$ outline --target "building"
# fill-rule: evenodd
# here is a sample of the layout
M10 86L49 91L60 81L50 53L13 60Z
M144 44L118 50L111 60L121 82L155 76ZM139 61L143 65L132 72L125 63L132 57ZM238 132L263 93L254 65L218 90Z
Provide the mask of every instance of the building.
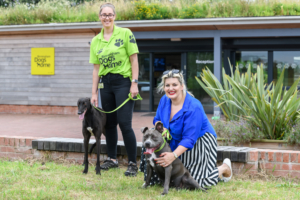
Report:
M222 66L229 73L228 57L233 64L237 63L241 71L245 71L251 63L254 72L257 65L264 65L266 81L270 82L278 78L283 68L286 68L284 86L290 86L296 78L300 77L300 16L284 17L258 17L236 18L190 19L176 20L116 21L117 26L130 28L133 32L140 50L139 59L140 72L139 77L139 88L143 101L136 102L134 111L155 111L158 105L161 94L157 94L155 90L163 71L169 69L179 69L183 70L188 87L202 103L207 113L219 112L219 109L215 107L213 102L196 81L194 77L199 76L206 65L220 81ZM91 23L47 24L0 26L0 107L6 105L14 105L17 110L19 105L68 106L76 106L78 97L91 97L92 72L93 67L89 62L89 41L100 32L101 25L98 21ZM38 47L55 47L55 75L31 75L31 48Z

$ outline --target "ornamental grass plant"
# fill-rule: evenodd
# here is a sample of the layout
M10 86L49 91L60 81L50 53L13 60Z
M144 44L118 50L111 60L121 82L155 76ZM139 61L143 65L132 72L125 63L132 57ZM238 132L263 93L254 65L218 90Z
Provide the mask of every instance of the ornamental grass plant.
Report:
M115 4L117 15L116 20L142 20L165 19L181 19L204 18L244 17L284 16L293 16L300 15L300 0L258 0L254 1L238 0L137 0L133 1L127 0L112 0L108 2ZM107 1L102 0L86 1L81 4L77 4L71 0L40 0L37 4L27 3L20 3L17 1L8 7L0 7L0 25L32 24L47 23L60 23L83 22L99 22L98 15L100 5Z
M223 81L222 85L208 68L204 70L201 76L201 80L196 77L197 81L212 98L222 110L228 122L233 120L241 122L245 121L249 124L248 128L256 131L249 131L255 134L249 138L256 139L264 139L283 140L295 124L299 122L300 112L299 113L300 99L298 96L298 92L297 87L300 79L295 80L293 84L290 88L283 87L284 69L276 83L274 81L268 85L265 83L263 66L257 66L257 73L251 74L251 66L248 67L248 71L244 74L240 74L237 66L233 74L233 68L231 65L231 75L226 75L223 68ZM241 137L238 141L242 142L245 138ZM261 136L260 131L264 134Z

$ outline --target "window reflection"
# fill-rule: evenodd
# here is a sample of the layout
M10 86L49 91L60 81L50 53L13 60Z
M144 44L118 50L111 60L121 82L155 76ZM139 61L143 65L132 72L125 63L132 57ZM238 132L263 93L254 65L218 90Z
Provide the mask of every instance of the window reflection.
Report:
M268 81L268 52L266 51L237 51L236 54L236 58L237 66L238 66L241 73L243 73L247 72L248 67L250 66L252 67L251 72L253 73L257 73L257 68L258 66L262 66L264 70L264 79L266 84Z
M149 54L142 54L142 53L138 55L139 71L138 82L139 80L138 86L139 92L143 99L142 101L135 101L134 110L135 111L149 111L150 95L150 73L149 75L150 69L150 59Z
M276 82L280 75L283 69L284 68L285 68L284 81L283 86L291 86L294 82L296 79L300 77L300 51L274 51L273 58L273 71L274 81Z
M208 67L213 74L214 70L214 59L213 52L188 52L187 55L187 79L186 81L188 90L192 92L195 97L196 98L200 100L206 113L213 113L214 108L213 107L213 102L210 97L199 84L196 80L195 77L196 75L199 79L202 72L202 70Z

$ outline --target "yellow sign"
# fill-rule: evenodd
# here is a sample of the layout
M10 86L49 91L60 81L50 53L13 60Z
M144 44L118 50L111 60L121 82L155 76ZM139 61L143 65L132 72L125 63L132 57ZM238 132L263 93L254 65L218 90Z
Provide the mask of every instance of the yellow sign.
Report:
M54 63L54 58L55 52L54 48L31 48L31 74L34 75L54 75L55 73Z

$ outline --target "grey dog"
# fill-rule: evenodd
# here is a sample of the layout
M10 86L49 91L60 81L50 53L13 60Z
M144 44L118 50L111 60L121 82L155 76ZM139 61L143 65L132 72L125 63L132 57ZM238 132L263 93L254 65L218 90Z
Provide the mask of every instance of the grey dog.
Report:
M82 131L84 139L84 164L85 166L83 172L85 175L88 171L88 149L90 137L93 135L95 136L96 142L91 148L90 153L96 145L97 147L97 159L96 166L95 171L96 169L96 174L100 174L101 176L100 167L100 159L99 159L101 148L101 138L102 132L105 136L105 134L106 114L97 110L91 105L90 98L80 98L77 103L78 107L78 111L79 119L83 120L82 125Z
M160 157L161 153L166 152L172 152L171 148L167 142L164 142L164 138L162 137L163 127L162 123L158 122L155 127L155 129L150 129L150 130L146 127L141 128L142 133L144 134L143 139L143 144L146 150L144 154L147 159L147 175L145 184L142 186L145 188L150 185L151 176L154 169L158 176L163 182L164 189L162 195L167 194L170 186L179 189L198 189L204 191L208 190L199 186L199 185L184 166L180 159L176 158L169 166L165 167L159 166L161 165L156 164L154 159ZM160 150L155 153L155 150L159 149L163 144L165 146Z

